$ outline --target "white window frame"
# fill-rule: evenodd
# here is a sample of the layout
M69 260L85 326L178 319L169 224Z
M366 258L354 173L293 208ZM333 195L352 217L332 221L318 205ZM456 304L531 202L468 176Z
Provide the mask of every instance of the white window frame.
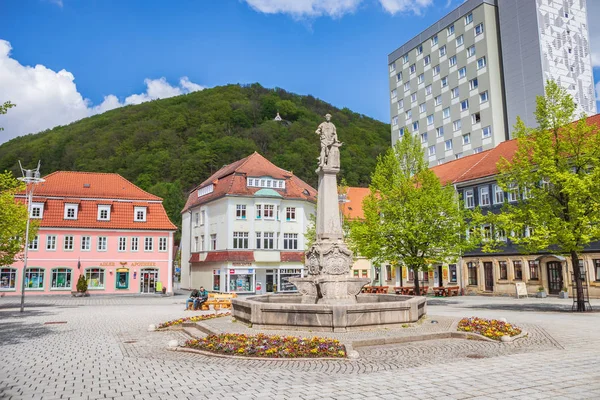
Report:
M452 150L452 139L449 139L445 141L445 151L449 151Z
M453 99L459 97L459 88L458 86L451 89L451 98Z
M296 233L284 233L283 238L283 250L297 250L298 248L298 234Z
M447 28L447 36L453 35L455 31L454 24L453 24L448 27Z
M419 128L419 121L417 120L412 123L413 131L414 132L418 132Z
M420 113L425 113L426 111L426 103L422 103L419 105L419 109Z
M436 129L436 137L443 137L444 135L444 128L445 127L441 126L437 128Z
M482 138L487 138L492 137L492 129L491 125L490 125L483 128L482 129ZM487 130L487 135L486 133Z
M404 91L406 92L410 91L410 81L408 81L404 83Z
M481 57L482 58L477 59L477 68L478 70L483 68L487 65L486 58L485 56Z
M469 108L469 101L470 100L466 99L462 101L461 101L460 105L461 107L461 111L467 111Z
M440 66L439 64L437 65L432 68L432 72L433 76L435 76L439 75L440 71Z
M477 55L477 49L475 48L475 44L467 49L467 58L469 57L473 57L476 53Z
M480 35L484 33L484 25L482 22L474 27L475 36L476 36Z
M245 204L236 204L236 219L241 220L246 220L247 218L247 208Z
M443 45L443 46L439 48L439 57L443 57L447 53L446 50L446 45Z
M451 67L457 64L457 60L456 56L453 56L449 58L449 66Z
M435 145L431 145L430 147L429 145L428 151L428 155L431 156L435 155L436 151L436 147Z
M286 207L286 221L296 221L296 207Z
M458 70L458 78L461 79L466 77L467 71L466 67L463 67Z
M138 206L134 207L134 221L137 222L146 222L147 211L147 207L141 206Z
M139 237L131 237L130 244L131 242L131 252L138 252L139 250Z
M456 47L460 47L460 46L464 45L464 35L460 34L456 39Z
M441 86L442 88L448 86L448 76L446 76L441 78Z
M39 248L39 235L36 235L30 242L28 245L29 252L30 251L37 251Z
M488 186L484 186L479 188L479 203L481 207L488 207L491 205L491 201L490 197L489 188Z
M83 251L91 251L91 236L86 235L82 235L84 236L81 236L80 245L80 250Z
M495 205L498 204L503 204L504 200L504 192L500 186L496 184L495 183L493 187L494 193L494 200L493 200Z
M57 235L46 235L46 251L56 251L57 246L56 245L57 239Z
M97 220L100 221L110 221L111 207L110 205L98 205L97 216ZM106 212L106 216L104 218L104 212Z
M474 90L474 89L478 88L478 78L474 78L469 81L469 86L470 90Z
M430 126L434 124L434 116L435 115L431 114L427 116L427 125Z
M465 17L465 25L467 25L473 22L473 16L472 12L468 14Z
M247 232L233 232L233 249L248 249L249 247L249 233Z
M517 184L511 183L510 185L509 183L508 197L508 201L511 202L517 202L519 199L519 189Z
M107 237L105 236L98 236L97 241L97 251L100 252L106 252L108 248L107 242Z
M476 112L471 115L472 125L474 125L481 122L481 116L480 112ZM479 118L476 117L479 116Z
M64 209L64 219L67 220L77 220L78 209L78 205L76 204L66 203ZM68 216L70 211L72 211L72 216Z
M153 252L154 246L154 238L152 237L144 237L144 252Z
M465 199L464 200L465 204L465 208L475 208L474 193L473 189L467 189L464 191L464 195Z
M424 58L424 66L429 65L431 61L431 59L430 55L426 55Z
M120 236L118 240L118 251L121 252L125 252L127 249L127 237Z
M479 94L480 100L480 104L483 103L487 102L489 99L488 91L484 91Z
M449 107L442 109L443 115L443 119L451 118L450 117L450 107Z
M462 139L463 145L466 145L471 143L470 138L470 133L467 133L462 135Z
M426 143L427 141L427 132L420 134L421 140L422 143Z
M212 234L210 235L211 245L211 250L216 250L217 248L217 234Z
M31 211L30 218L33 219L42 219L43 217L44 207L44 203L33 203L32 201L31 206Z
M454 132L459 131L462 127L462 120L460 119L453 121L453 130Z
M72 235L65 235L63 239L63 251L73 251L74 249L74 236Z
M436 106L442 104L442 97L443 96L439 95L434 98L434 102Z
M432 93L432 85L430 84L425 87L425 94L427 95L431 95Z
M168 238L166 237L159 237L158 247L158 251L161 252L167 252L168 248Z

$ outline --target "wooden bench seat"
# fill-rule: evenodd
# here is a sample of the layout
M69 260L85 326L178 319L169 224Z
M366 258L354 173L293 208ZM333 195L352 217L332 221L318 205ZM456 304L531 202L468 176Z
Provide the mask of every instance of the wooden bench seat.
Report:
M209 293L208 298L201 306L201 310L208 310L210 305L213 305L214 309L217 310L227 308L231 308L231 300L237 297L237 293Z
M447 296L458 296L459 294L459 286L451 286L453 287L448 287L446 288Z

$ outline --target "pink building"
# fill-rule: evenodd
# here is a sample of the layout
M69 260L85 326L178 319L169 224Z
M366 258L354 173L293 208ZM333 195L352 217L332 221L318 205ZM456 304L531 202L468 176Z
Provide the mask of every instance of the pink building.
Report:
M27 270L25 276L26 294L67 294L76 289L76 282L81 274L87 278L89 292L106 294L125 293L154 293L165 287L167 293L172 293L173 232L177 229L170 221L163 207L162 199L146 192L117 174L57 171L45 177L46 182L38 184L35 188L31 211L32 221L39 220L39 229L36 236L30 239ZM20 295L23 276L23 260L18 260L12 266L0 267L0 293L8 295ZM27 201L23 194L16 197L18 201Z

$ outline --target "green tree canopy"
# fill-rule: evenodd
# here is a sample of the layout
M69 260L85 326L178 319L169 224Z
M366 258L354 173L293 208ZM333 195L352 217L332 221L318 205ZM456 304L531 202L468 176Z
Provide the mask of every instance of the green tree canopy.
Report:
M16 105L10 102L11 101L7 101L3 104L0 104L0 115L6 114L8 110L9 109L15 106ZM0 126L0 131L4 130L2 129L4 128Z
M0 174L0 265L11 265L14 261L16 256L23 251L25 242L26 225L28 216L26 204L15 202L14 195L20 191L24 190L25 185L17 180L11 172L6 171ZM30 233L30 238L36 234L36 228L35 224L31 224Z
M536 117L538 128L527 128L521 119L517 120L514 133L518 143L518 148L512 160L502 159L498 165L500 171L499 184L506 191L519 191L525 199L514 204L506 204L501 214L490 217L490 221L506 231L516 233L511 239L527 252L551 251L569 256L575 271L578 305L578 311L585 311L581 278L578 269L579 254L590 243L600 240L600 152L600 129L595 125L589 125L584 114L574 124L576 106L571 96L555 82L549 81L546 86L545 95L537 98ZM530 235L521 235L526 228Z
M450 186L443 187L436 175L428 169L420 142L412 135L408 134L383 156L379 157L370 187L370 195L365 198L363 205L365 220L352 222L350 232L351 244L354 250L378 263L386 262L395 262L415 271L427 271L432 263L449 262L457 258L469 245L464 234L466 230L466 212L463 207L459 207L454 189ZM417 293L419 287L418 276L415 272L414 282Z

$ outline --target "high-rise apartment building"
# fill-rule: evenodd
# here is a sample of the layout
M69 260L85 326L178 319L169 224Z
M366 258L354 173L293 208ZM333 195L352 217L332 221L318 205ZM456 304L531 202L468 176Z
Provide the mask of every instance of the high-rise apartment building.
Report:
M390 86L392 138L392 145L405 133L419 135L431 166L492 148L509 137L517 116L521 116L527 125L534 126L535 97L543 94L545 82L550 79L555 80L572 94L581 112L596 114L593 79L589 47L586 5L585 0L469 0L390 54L388 58Z

